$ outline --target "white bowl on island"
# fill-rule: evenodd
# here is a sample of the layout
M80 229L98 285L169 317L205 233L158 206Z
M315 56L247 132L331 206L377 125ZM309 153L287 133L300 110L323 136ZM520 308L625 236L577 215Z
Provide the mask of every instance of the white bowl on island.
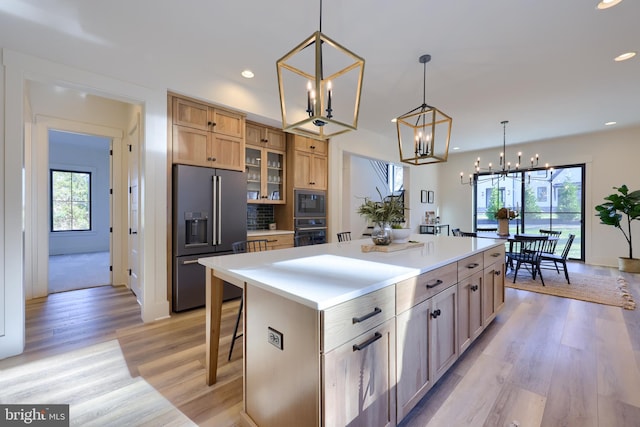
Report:
M411 229L407 228L395 229L397 228L392 228L392 242L395 243L405 243L407 242L409 238L411 233Z

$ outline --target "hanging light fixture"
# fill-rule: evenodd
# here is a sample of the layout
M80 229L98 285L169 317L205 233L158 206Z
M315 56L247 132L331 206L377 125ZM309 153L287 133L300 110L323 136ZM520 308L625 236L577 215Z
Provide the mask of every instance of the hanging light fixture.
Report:
M419 63L423 63L423 99L421 105L396 119L400 158L402 162L414 165L419 165L443 162L447 161L450 136L451 132L452 118L436 108L426 103L426 65L431 59L430 55L426 54L419 57Z
M473 186L474 182L479 183L491 181L493 184L498 181L506 179L508 177L512 179L522 179L522 175L512 176L511 173L525 172L529 172L525 178L529 183L532 180L549 180L549 174L553 180L553 173L554 169L550 167L548 163L542 168L539 167L539 155L535 153L535 157L531 157L529 165L523 167L522 162L522 152L517 152L517 161L514 165L509 161L506 160L506 126L509 122L505 120L500 123L503 125L503 146L502 151L499 156L499 164L498 168L494 168L492 163L489 163L487 167L482 167L480 156L474 163L474 173L468 175L468 182L464 178L464 172L460 172L460 184ZM534 170L540 170L545 169L545 175L540 177L532 177L530 173Z
M320 24L318 30L276 62L283 128L284 131L321 140L353 130L357 130L357 125L365 60L322 33L322 0L320 0Z

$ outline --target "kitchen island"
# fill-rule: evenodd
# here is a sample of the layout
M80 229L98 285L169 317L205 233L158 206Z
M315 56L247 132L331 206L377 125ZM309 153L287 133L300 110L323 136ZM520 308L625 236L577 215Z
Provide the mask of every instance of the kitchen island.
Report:
M226 281L244 288L244 419L247 425L267 426L396 425L493 318L504 302L504 244L495 240L412 234L411 240L423 243L417 247L393 252L363 252L361 246L371 244L369 239L252 253L199 259L207 269L207 384L215 383L219 335L222 281Z

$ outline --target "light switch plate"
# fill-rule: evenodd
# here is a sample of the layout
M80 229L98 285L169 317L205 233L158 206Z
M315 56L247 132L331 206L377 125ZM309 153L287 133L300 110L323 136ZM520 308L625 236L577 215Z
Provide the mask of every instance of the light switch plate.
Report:
M283 350L283 334L280 332L270 327L268 327L268 342L277 348L281 350Z

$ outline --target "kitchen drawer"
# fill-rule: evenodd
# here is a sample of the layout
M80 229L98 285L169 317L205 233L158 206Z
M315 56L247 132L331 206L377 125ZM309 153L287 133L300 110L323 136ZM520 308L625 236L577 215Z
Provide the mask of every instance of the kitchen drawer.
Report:
M340 304L321 312L322 332L322 351L326 353L332 349L354 338L370 329L395 316L395 286L392 285Z
M396 284L396 312L401 313L453 285L457 282L458 268L455 262L422 274L416 277L405 280Z
M483 270L484 262L484 253L479 253L463 259L457 262L458 270L458 280L461 280L479 271Z
M484 266L490 266L496 262L505 260L505 245L500 245L500 246L487 250L483 253L484 255Z
M292 248L294 245L294 234L277 234L271 235L266 236L268 243L268 248L271 250L275 249Z

